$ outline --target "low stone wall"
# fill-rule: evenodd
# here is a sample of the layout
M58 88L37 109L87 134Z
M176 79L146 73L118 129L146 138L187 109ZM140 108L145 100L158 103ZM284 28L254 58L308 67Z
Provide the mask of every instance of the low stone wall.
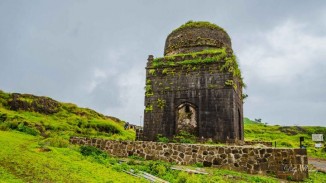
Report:
M133 155L142 157L148 160L161 160L171 162L175 162L182 165L186 165L193 164L198 162L207 167L213 167L233 170L245 172L252 174L275 174L278 178L297 180L302 180L308 177L308 162L306 149L282 149L266 147L264 148L259 148L235 146L219 146L196 144L188 144L166 143L143 141L114 141L99 139L94 139L73 137L69 140L72 144L87 145L94 146L103 150L114 156L121 157L127 157Z

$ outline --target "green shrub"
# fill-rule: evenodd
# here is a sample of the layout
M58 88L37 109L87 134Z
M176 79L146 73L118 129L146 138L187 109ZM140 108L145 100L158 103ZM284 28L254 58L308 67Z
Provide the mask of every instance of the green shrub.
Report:
M181 131L175 136L174 136L173 140L176 142L185 143L196 143L196 137L193 135L185 131Z
M103 120L93 120L89 122L90 127L94 128L96 131L108 133L115 134L120 134L123 130L122 126L119 125L113 122L111 122Z
M6 121L7 117L7 115L5 114L0 113L0 123Z
M128 156L128 158L135 160L139 160L143 161L146 160L142 157L137 156L133 155L132 156Z
M39 131L38 131L35 129L24 125L24 123L20 123L17 128L17 130L31 135L35 136L39 135Z
M292 147L292 144L291 144L287 142L282 141L280 144L282 146L288 147Z
M123 163L119 164L116 164L112 166L113 169L119 172L125 171L130 169L128 165L129 164Z
M177 177L176 182L179 183L186 183L189 175L188 174L184 172L180 172Z
M86 146L81 146L80 149L80 153L85 156L93 156L102 155L104 152L97 148L92 146L88 146L84 145Z
M169 141L169 139L161 134L158 134L157 137L156 136L158 142L168 143Z
M194 164L195 167L199 167L200 168L204 167L202 162L198 162Z
M0 124L0 130L3 131L7 131L11 129L5 124Z
M56 137L51 137L44 140L44 143L48 145L53 147L64 148L69 146L69 140L64 138L61 136L54 136Z
M158 161L152 161L146 166L148 166L149 172L150 173L155 175L159 175L161 176L165 174L166 174L167 171L171 169L171 165L169 163Z
M10 129L15 130L18 128L19 122L15 121L10 121L12 122L7 122L6 124Z

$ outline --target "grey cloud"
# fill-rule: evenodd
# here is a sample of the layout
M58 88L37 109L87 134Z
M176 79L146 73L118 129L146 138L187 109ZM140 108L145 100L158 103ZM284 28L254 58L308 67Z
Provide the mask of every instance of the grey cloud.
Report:
M147 55L152 54L157 57L162 56L166 36L175 28L189 20L204 20L213 22L225 28L231 36L234 50L238 56L248 87L249 97L245 104L245 115L252 118L259 117L271 123L290 123L324 125L323 115L325 111L322 106L326 104L324 95L326 87L323 85L326 65L322 62L326 56L317 51L314 57L306 57L312 60L311 65L303 69L302 74L290 69L290 83L277 82L284 72L276 72L267 77L261 70L266 67L269 60L265 60L256 52L260 50L265 57L283 59L288 57L281 57L283 53L272 46L266 38L277 26L283 25L285 21L289 20L307 27L300 29L302 34L321 40L325 37L325 17L326 3L322 1L315 1L311 2L294 0L282 1L237 0L232 2L224 0L216 1L199 1L195 0L185 1L152 1L148 0L130 1L41 1L33 0L31 1L0 1L0 8L0 89L10 92L23 92L49 96L61 101L72 102L82 106L92 108L104 113L138 124L144 108L143 104L144 96L145 70ZM307 56L312 51L302 50L302 55ZM246 52L253 52L256 56L252 57L248 56ZM286 42L288 38L282 38Z

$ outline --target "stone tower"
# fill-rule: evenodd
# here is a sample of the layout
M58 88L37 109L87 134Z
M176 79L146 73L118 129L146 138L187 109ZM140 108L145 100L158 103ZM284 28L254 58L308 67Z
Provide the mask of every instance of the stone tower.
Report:
M214 24L207 22L194 22L190 21L170 33L166 40L164 53L164 57L160 58L154 58L151 54L148 58L146 70L145 102L144 123L144 140L155 140L158 134L171 138L175 135L182 131L188 132L200 138L211 138L215 141L221 142L243 140L243 113L242 90L243 84L241 74L235 57L232 50L230 38L226 31Z

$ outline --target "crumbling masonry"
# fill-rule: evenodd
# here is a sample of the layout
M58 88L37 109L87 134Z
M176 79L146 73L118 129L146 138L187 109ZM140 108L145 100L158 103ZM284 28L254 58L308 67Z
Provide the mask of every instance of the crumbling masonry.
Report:
M210 138L216 141L222 142L243 140L243 113L242 90L243 84L239 68L231 46L231 41L229 35L221 28L214 24L206 22L188 22L169 34L166 40L164 53L164 57L160 58L154 58L151 54L148 58L146 70L144 129L144 140L155 141L158 134L171 138L179 132L184 131L204 139Z

